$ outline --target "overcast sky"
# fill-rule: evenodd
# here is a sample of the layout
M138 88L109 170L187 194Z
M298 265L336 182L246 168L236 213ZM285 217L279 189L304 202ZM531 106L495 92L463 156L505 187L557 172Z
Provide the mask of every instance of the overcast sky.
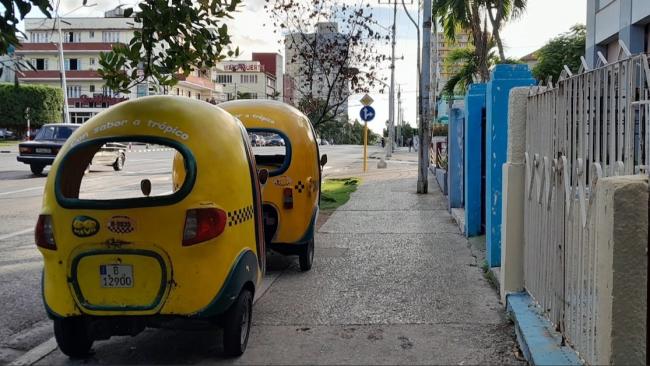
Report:
M586 22L586 0L529 0L527 12L520 18L508 24L502 32L507 56L518 58L540 48L551 38L569 30L572 25ZM233 43L239 47L242 53L240 59L250 58L251 52L282 52L283 46L278 43L280 33L275 33L269 25L264 25L264 0L243 0L244 5L229 24L233 37ZM416 100L416 30L405 14L401 6L398 6L396 57L404 57L396 63L396 82L402 87L402 98L405 111L405 120L415 126ZM136 1L124 0L88 0L90 4L97 3L95 7L78 9L83 0L61 0L60 15L65 16L102 16L103 12L120 4L132 4ZM377 112L377 117L368 127L379 133L388 118L388 91L384 94L371 93L375 101L373 105ZM338 0L356 3L360 2L370 4L377 20L387 28L392 24L392 8L370 0ZM349 114L352 119L357 117L361 106L358 100L362 96L353 96L350 101ZM390 73L388 68L384 67L382 76L387 78ZM416 5L408 5L413 14L417 11ZM390 49L386 47L378 50L389 55Z

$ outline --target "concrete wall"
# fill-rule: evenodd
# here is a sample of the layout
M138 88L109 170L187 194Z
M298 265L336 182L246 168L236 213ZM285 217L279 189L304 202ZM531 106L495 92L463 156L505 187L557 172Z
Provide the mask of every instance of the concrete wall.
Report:
M525 188L525 161L526 139L527 105L527 98L530 91L530 87L512 88L509 98L508 131L508 154L507 161L503 167L503 200L502 204L503 216L501 229L502 239L500 282L500 290L501 298L505 302L507 293L524 291L524 210Z
M463 134L465 117L464 114L464 109L452 108L450 115L449 127L448 150L448 208L450 212L452 208L460 208L464 207L464 180L463 176L464 172L464 132Z
M589 223L589 230L593 232L598 255L597 301L597 336L598 364L646 364L647 279L648 211L648 181L645 175L602 178L597 183L594 213Z

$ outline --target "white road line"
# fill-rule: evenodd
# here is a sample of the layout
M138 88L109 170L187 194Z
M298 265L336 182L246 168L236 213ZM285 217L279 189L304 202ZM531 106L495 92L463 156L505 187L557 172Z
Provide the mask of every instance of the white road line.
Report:
M26 188L24 189L0 193L0 196L12 194L17 193L25 192L35 190L40 190L44 189L44 186L39 186L41 187L36 187Z
M34 228L28 228L30 229L25 229L20 231L0 236L0 241L1 241L17 236L26 234L34 231Z
M31 365L37 362L55 350L56 350L57 346L54 336L43 343L30 350L9 364L11 366L20 366Z

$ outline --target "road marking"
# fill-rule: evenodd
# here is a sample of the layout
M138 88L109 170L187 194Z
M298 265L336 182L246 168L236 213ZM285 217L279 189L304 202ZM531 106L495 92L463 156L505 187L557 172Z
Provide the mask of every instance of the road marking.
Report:
M24 189L0 193L0 196L23 192L34 190L40 190L44 189L44 186L40 186L42 187L36 187L26 188Z
M11 366L20 366L31 365L37 362L42 359L55 350L56 350L57 346L56 341L54 337L53 337L30 350L9 364Z
M34 228L28 228L30 229L25 229L20 231L0 236L0 241L1 241L17 236L26 234L34 231Z

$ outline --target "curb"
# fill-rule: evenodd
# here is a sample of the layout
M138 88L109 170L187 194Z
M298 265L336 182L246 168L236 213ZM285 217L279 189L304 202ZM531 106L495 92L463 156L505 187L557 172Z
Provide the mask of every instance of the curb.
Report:
M582 365L583 363L573 349L563 344L562 336L554 329L551 323L540 312L538 308L533 302L531 297L525 292L507 294L506 298L507 304L507 312L512 315L515 325L515 330L518 343L527 361L532 365Z

